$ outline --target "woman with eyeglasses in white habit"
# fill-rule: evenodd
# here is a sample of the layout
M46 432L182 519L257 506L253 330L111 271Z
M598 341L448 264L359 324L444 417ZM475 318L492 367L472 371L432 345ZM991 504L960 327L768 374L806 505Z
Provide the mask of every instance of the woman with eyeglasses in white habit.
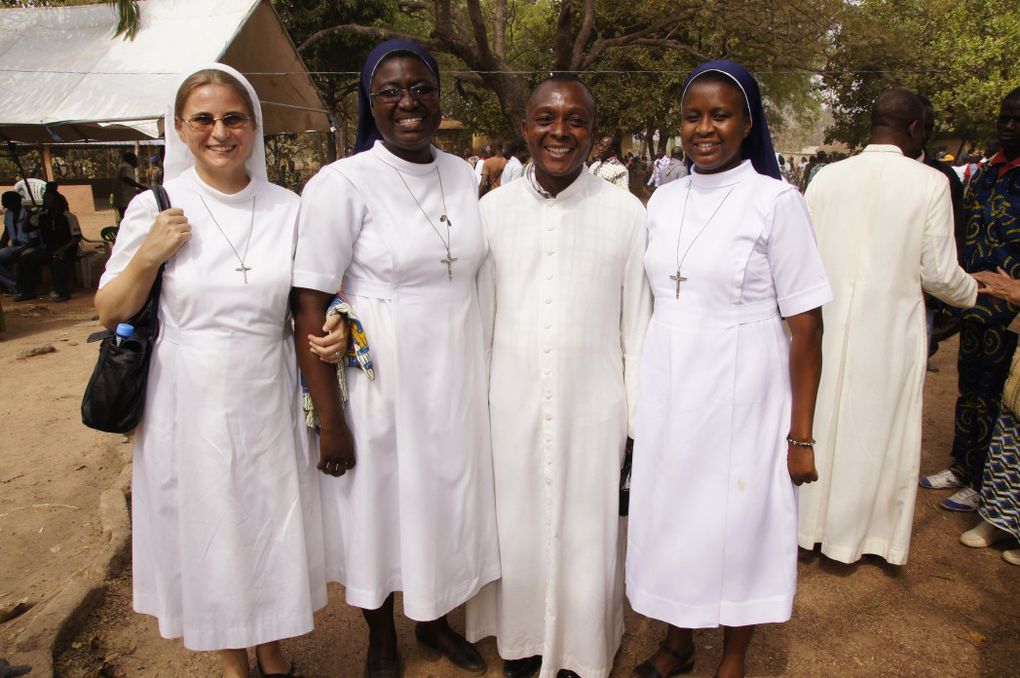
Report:
M165 185L173 207L159 213L152 192L141 193L128 207L95 301L102 324L111 329L131 318L144 304L161 265L165 263L159 307L160 331L150 366L144 415L135 435L132 506L134 609L156 617L163 637L181 638L188 649L219 652L225 677L249 676L248 647L255 647L256 664L262 676L290 676L293 670L278 641L312 631L313 612L326 604L321 525L315 464L301 410L288 311L299 197L267 181L261 111L256 93L240 73L218 63L185 77L166 113Z

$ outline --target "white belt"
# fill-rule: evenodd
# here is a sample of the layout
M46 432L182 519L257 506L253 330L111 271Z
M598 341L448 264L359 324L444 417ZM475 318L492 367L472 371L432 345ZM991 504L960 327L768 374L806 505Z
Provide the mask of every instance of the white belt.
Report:
M375 299L417 302L444 301L458 301L468 299L474 294L474 277L467 278L462 274L459 281L455 271L453 280L430 284L426 286L401 286L370 280L360 279L348 276L343 279L342 288L344 296L375 298Z
M682 300L677 300L671 295L656 296L654 308L653 319L668 325L689 326L693 323L701 323L708 322L713 324L736 325L763 321L780 316L776 300L768 300L760 302L713 307L694 303L686 303Z
M183 346L197 346L205 343L214 342L233 341L245 343L274 344L289 339L292 335L291 325L289 319L277 331L259 331L231 330L218 328L188 329L162 323L159 332L159 339Z

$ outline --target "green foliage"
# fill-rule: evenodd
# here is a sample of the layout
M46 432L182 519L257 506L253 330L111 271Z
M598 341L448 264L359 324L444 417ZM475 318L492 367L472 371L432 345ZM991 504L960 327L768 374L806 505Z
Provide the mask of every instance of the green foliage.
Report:
M453 55L434 52L443 74L444 88L442 102L444 115L463 122L470 129L480 134L509 140L520 133L517 127L510 122L499 98L465 63ZM506 39L507 59L528 89L548 75L550 66L550 46L555 42L555 24L557 9L553 3L528 1L514 3L506 24ZM429 14L419 14L414 17L399 15L395 28L413 35L429 36L434 24ZM491 3L484 3L483 8L490 27L495 21ZM523 116L523 111L518 111L516 115Z
M870 104L881 92L892 86L904 86L928 95L935 106L939 129L981 143L993 133L998 104L1005 93L1020 83L1020 16L1014 0L864 0L850 6L835 36L830 62L822 83L832 107L834 124L827 132L827 139L844 141L854 147L863 144L868 136Z
M139 28L140 20L140 9L137 0L113 0L117 10L118 22L115 28L114 37L123 36L125 40L133 40L136 35Z
M959 0L951 3L942 2L944 11L939 14L942 24L952 29L936 31L929 47L938 68L918 83L918 89L928 93L937 109L958 133L971 140L982 142L994 134L994 123L1002 99L1008 91L1020 85L1020 9L1013 0Z
M723 57L739 60L760 73L772 113L778 121L815 116L819 103L812 93L809 66L821 66L821 39L830 25L821 19L840 5L839 0L798 0L782 3L747 3L736 0L644 0L640 2L596 2L595 27L587 40L574 43L583 72L579 74L592 88L599 103L599 124L606 133L650 135L658 129L661 146L679 130L679 93L685 74L704 59ZM553 71L564 36L558 30L563 2L524 0L506 3L505 66L526 90ZM436 54L444 71L444 112L482 133L507 137L517 133L513 118L521 115L521 102L502 99L455 55ZM440 33L436 15L423 7L416 12L397 12L389 27L398 32L428 38ZM480 5L486 24L490 47L495 47L497 0L482 0ZM575 6L568 40L574 40L582 31L582 11ZM466 41L476 40L470 26L454 25L453 36ZM641 32L668 19L672 21L668 29ZM797 67L797 73L773 74L772 70ZM788 114L795 108L799 116Z
M114 5L117 11L118 22L115 29L114 37L123 36L125 40L133 40L139 28L140 12L137 0L107 0L107 4ZM99 0L0 0L0 8L20 8L43 7L72 6L95 4L99 4Z
M356 94L361 64L367 54L379 40L363 36L334 34L322 38L301 51L301 56L314 82L338 126L337 134L342 150L352 146L356 127ZM300 45L317 32L328 27L349 23L372 25L382 22L391 22L394 18L395 4L384 0L273 0L273 4L294 43Z

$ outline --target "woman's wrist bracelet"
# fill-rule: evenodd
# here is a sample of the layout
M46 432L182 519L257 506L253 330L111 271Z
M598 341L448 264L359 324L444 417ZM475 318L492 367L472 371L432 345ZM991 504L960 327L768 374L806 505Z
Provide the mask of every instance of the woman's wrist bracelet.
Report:
M800 440L796 439L791 436L787 436L786 441L789 445L792 445L796 447L811 448L816 444L816 440L812 438L808 440Z

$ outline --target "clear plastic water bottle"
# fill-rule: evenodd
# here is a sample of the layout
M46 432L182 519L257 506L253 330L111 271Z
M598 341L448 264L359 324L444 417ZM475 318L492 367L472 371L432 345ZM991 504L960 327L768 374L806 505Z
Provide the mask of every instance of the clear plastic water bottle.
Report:
M134 333L134 326L128 323L118 323L115 334L115 344L119 347L123 341L131 337Z

